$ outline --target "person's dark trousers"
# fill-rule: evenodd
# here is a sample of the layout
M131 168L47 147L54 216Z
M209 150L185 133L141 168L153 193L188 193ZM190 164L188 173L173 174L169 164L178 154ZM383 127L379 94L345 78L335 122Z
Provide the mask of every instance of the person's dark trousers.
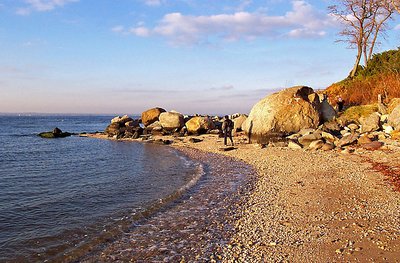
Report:
M231 142L233 146L234 143L233 142L232 133L230 132L225 132L224 135L224 145L227 145L227 140L228 136Z

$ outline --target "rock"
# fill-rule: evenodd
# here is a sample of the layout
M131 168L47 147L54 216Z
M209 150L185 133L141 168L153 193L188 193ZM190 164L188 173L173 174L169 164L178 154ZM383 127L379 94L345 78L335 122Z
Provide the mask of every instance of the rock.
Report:
M191 138L190 137L189 142L194 143L198 143L204 141L202 139L196 138Z
M382 142L376 141L372 141L374 142L367 143L362 145L362 148L369 150L377 150L381 148L384 144Z
M382 125L383 131L387 134L391 134L394 130L392 126L388 125Z
M211 130L214 128L214 124L210 118L208 117L196 116L187 121L185 125L189 134L200 134L205 133L209 130Z
M111 123L120 123L118 124L122 125L130 121L132 121L134 120L127 115L125 115L121 117L119 116L114 117L111 121Z
M338 139L333 135L327 132L322 132L321 135L324 140L325 138L325 141L333 143Z
M302 136L303 135L298 134L300 133L297 133L290 135L286 137L287 139L292 140L296 140Z
M247 117L246 115L242 114L240 114L240 115L236 117L233 119L232 120L234 123L234 130L235 132L239 132L242 131L242 124L246 121Z
M395 130L400 130L400 104L395 108L394 108L392 112L390 114L388 118L388 124L392 126Z
M302 146L307 147L314 141L320 140L322 137L321 135L314 133L306 135L305 135L299 138L298 141Z
M328 122L326 122L324 123L321 128L324 131L336 134L341 130L341 128L339 124L336 120L332 120Z
M325 144L323 140L315 140L317 141L312 141L309 145L309 149L316 150L321 149L324 145Z
M161 108L155 107L157 108L154 108L147 110L141 114L142 123L147 127L149 125L159 120L159 115L163 112L165 112L165 110Z
M344 136L338 141L336 146L338 147L342 147L354 144L358 141L359 135L356 133L352 133Z
M139 128L140 126L140 121L138 120L131 120L126 122L125 123L125 127Z
M112 123L106 127L105 132L104 130L105 134L106 134L110 137L117 135L121 133L120 130L121 127L119 123L118 122L114 122Z
M63 132L57 127L52 130L54 131L48 132L42 132L37 135L43 138L63 138L68 137L74 134L67 132Z
M357 141L359 145L368 144L372 142L372 141L368 136L364 135L363 135L359 137Z
M177 130L181 129L184 125L184 117L182 114L173 112L162 112L159 117L160 124L164 129L169 131L173 130Z
M305 128L307 129L302 129L297 133L300 134L302 136L303 136L311 134L315 132L315 129L311 128Z
M321 108L321 117L323 122L331 121L331 120L335 118L337 114L335 110L329 103L325 98L324 100L322 100L320 108Z
M400 131L394 131L390 134L392 139L396 140L400 140Z
M334 144L330 143L325 143L321 148L321 150L325 151L329 151L334 149L335 148Z
M383 114L385 115L381 115L380 120L381 123L386 123L388 119L389 114L388 116L388 114Z
M299 144L291 140L288 142L288 148L293 149L302 149L302 146Z
M355 131L359 129L359 126L358 125L354 123L351 123L347 125L348 126L344 128L347 128L351 131Z
M361 117L359 120L361 127L361 133L371 132L376 131L380 129L380 114L378 113L373 113L366 117Z
M388 109L387 108L383 103L382 96L381 94L378 94L378 112L381 114L387 114Z
M277 137L281 137L285 135L299 132L302 128L317 128L320 122L319 100L311 99L310 101L309 95L315 94L312 88L301 86L287 89L273 94L266 97L254 105L247 119L242 126L251 141L258 142L265 142Z
M389 115L396 107L400 105L400 98L393 98L390 102L387 108L387 111Z

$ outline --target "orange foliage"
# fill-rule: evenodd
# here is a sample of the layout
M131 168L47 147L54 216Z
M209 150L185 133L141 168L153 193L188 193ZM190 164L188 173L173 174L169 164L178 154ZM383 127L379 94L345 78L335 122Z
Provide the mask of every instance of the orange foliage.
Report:
M346 105L364 105L373 103L377 103L378 94L383 94L384 102L388 103L392 98L400 98L400 74L387 74L383 75L381 74L370 77L359 79L348 80L338 83L336 83L327 88L325 91L327 93L331 103L336 104L337 98L340 95L344 101Z

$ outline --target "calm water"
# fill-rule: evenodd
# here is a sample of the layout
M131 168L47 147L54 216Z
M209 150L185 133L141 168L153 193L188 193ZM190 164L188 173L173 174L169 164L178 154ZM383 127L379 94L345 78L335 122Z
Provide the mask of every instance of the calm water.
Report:
M43 139L35 135L40 132L52 130L56 126L67 132L92 132L104 129L110 120L111 116L44 116L38 117L0 116L0 261L41 261L47 259L57 259L65 253L72 253L92 243L98 243L123 230L125 226L132 224L145 212L161 207L165 200L172 199L197 179L202 174L201 165L190 160L171 148L156 145L127 142L120 142L83 138L76 136L60 139Z

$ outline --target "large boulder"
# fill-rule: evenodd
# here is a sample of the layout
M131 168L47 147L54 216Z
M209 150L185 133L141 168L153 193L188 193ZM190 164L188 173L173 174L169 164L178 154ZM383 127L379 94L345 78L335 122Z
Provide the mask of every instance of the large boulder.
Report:
M400 98L393 98L390 102L387 108L388 108L388 114L390 114L396 107L400 105Z
M164 109L156 107L157 108L154 108L147 110L141 114L142 123L146 126L147 126L159 120L159 117L162 112L166 112Z
M187 121L185 125L189 134L200 134L205 133L210 130L214 129L214 125L213 121L208 117L196 116Z
M317 128L320 122L320 107L319 98L311 87L298 86L275 93L266 97L257 103L252 109L247 120L243 123L242 127L249 137L251 141L256 141L262 143L273 140L286 134L296 133L304 128Z
M331 121L333 119L337 116L337 114L334 108L329 103L325 98L321 103L320 109L321 111L321 117L323 122Z
M110 137L117 135L119 135L124 132L120 129L122 128L119 122L112 122L111 124L107 126L104 132L104 133Z
M245 121L246 121L247 117L246 115L242 114L240 114L240 115L232 119L232 120L234 123L234 131L238 132L241 131L242 131L242 126Z
M400 130L400 104L395 108L394 108L392 112L390 114L388 118L388 124L392 126L395 130Z
M366 117L361 117L359 120L359 122L361 126L361 133L371 132L379 130L381 128L380 125L380 114L376 112L375 112Z
M159 119L161 126L166 130L173 130L182 128L184 125L184 117L182 114L175 112L164 112L160 114Z

